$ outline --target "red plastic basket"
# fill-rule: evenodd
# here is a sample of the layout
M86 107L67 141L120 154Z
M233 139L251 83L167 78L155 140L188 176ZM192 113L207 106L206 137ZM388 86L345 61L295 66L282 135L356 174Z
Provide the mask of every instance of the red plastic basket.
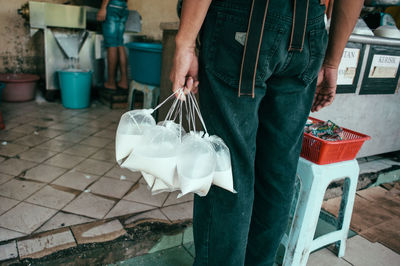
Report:
M303 143L301 153L301 157L320 165L334 163L342 161L351 160L355 158L358 152L365 141L370 139L370 136L360 133L345 128L341 128L343 129L343 139L338 141L329 141L316 137L309 133L304 133ZM320 122L323 121L314 118L310 117L308 118L314 122Z

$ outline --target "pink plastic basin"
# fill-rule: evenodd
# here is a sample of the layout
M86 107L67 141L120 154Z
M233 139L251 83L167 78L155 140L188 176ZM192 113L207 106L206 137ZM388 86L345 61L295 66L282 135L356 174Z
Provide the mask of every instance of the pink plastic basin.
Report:
M5 74L0 74L0 82L4 82L6 85L3 90L2 99L3 101L12 102L17 102L28 101L33 99L35 95L35 91L36 83L39 79L39 76L31 74L15 74L7 73Z

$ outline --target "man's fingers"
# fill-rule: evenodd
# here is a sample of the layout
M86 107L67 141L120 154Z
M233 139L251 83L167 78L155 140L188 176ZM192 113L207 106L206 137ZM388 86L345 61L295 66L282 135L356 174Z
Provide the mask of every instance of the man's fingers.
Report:
M194 78L190 76L186 80L185 87L184 91L186 95L189 92L191 92L195 94L199 91L198 90L199 81L198 81Z
M329 105L333 100L333 96L329 94L328 95L324 94L317 93L314 98L314 99L311 110L312 112L319 111L319 110L327 105Z
M180 77L175 73L174 72L170 74L170 79L172 83L172 90L174 93L178 91L178 90L183 88L185 83L185 79ZM179 93L176 93L175 96L176 97L178 98L179 97Z
M323 108L329 105L333 102L334 98L332 95L318 95L313 103L311 110L313 112L318 111Z
M190 92L193 89L194 81L192 77L188 77L186 81L185 88L185 92L186 94Z
M195 81L193 87L192 91L195 95L198 91L199 81Z

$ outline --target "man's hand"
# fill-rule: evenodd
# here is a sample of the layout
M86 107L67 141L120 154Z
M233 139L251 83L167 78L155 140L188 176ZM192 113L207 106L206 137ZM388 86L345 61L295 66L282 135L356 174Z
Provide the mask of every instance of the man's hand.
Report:
M336 94L336 90L337 80L338 71L336 67L334 67L327 65L323 65L319 73L318 78L316 91L313 103L311 110L312 112L316 112L332 103Z
M192 91L193 93L197 93L198 83L198 59L195 53L195 46L194 44L191 46L181 46L177 45L174 56L173 66L170 75L170 79L173 84L172 87L173 92L175 92L181 88L183 88L185 93Z
M204 0L200 1L196 0L184 0L182 4L181 19L179 29L175 40L176 46L173 63L173 67L170 74L170 79L173 84L171 89L175 92L181 88L183 88L185 93L192 92L196 93L199 82L198 81L198 59L195 52L195 42L212 0Z
M98 11L97 16L97 21L101 21L99 22L105 21L106 17L106 12L107 14L106 8L102 8Z

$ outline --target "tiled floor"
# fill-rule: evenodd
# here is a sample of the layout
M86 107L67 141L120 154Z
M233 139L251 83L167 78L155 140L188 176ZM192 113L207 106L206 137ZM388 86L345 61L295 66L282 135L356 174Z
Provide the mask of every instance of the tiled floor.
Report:
M7 129L0 132L0 242L27 235L98 220L152 210L148 215L153 217L157 209L156 217L161 215L164 219L174 220L192 218L192 195L176 200L176 193L152 196L141 179L141 175L121 168L115 163L114 138L116 129L123 110L112 110L100 104L93 104L91 108L80 110L70 110L57 103L2 103L1 108Z
M18 258L36 258L50 254L56 251L86 243L108 241L125 234L127 228L133 227L138 220L150 218L160 221L169 222L192 218L193 195L187 195L177 200L177 193L164 193L152 196L140 174L119 167L115 161L114 141L115 133L122 111L111 110L100 104L93 104L91 108L82 110L69 110L56 103L1 103L1 108L7 129L0 132L0 260ZM398 265L400 255L378 243L372 243L359 236L349 239L345 257L339 260L329 249L323 249L312 254L308 262L308 266L321 265ZM192 233L189 229L179 237L169 235L163 238L145 255L118 263L126 265L192 265L194 252ZM392 161L360 161L361 173L367 173L391 167Z

